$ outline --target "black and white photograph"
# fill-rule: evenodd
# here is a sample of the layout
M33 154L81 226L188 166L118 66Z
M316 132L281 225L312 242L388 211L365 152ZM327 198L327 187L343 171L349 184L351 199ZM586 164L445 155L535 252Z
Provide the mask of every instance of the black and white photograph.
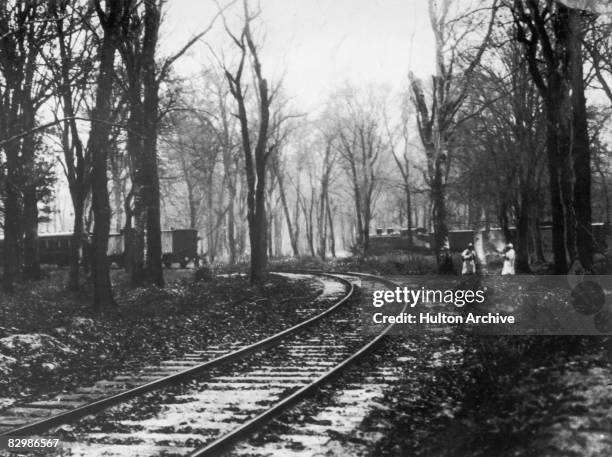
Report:
M0 0L0 456L165 457L608 457L612 455L612 13L611 0Z

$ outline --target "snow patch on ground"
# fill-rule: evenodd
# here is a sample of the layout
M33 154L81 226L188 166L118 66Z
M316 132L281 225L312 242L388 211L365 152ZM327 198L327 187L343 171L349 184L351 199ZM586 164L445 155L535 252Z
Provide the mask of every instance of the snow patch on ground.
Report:
M11 355L18 353L28 355L34 355L35 353L50 352L69 354L75 352L50 335L39 333L33 333L31 334L16 334L0 339L0 352Z
M71 325L72 327L85 328L90 328L94 327L95 323L93 319L81 317L74 317L71 321Z
M579 455L585 457L602 457L612 455L612 371L607 367L594 367L586 371L570 371L563 376L563 385L575 394L565 400L556 419L553 424L542 431L536 442L544 449L539 455L546 457L552 457L562 455Z
M323 277L315 277L317 281L323 285L323 291L317 300L324 300L335 297L344 293L345 291L345 285L339 281ZM289 273L281 272L276 274L295 281L306 280L312 280L314 275L307 274Z
M15 403L15 399L12 398L0 397L0 410L1 410Z
M5 354L0 354L0 375L8 375L11 371L16 362L16 359L12 357L4 355ZM0 398L0 410L2 407L2 398Z
M247 277L247 274L245 273L236 272L234 273L227 273L215 275L218 277L226 278L239 277Z

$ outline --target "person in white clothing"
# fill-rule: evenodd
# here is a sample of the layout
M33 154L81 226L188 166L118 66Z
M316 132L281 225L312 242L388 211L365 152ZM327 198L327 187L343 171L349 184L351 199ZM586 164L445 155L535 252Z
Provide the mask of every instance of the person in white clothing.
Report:
M462 275L471 274L475 274L476 272L475 264L476 254L473 247L473 243L469 243L467 248L461 253L462 259Z
M502 270L501 275L515 275L515 260L516 254L512 243L508 243L506 247L506 251L504 254L504 261Z

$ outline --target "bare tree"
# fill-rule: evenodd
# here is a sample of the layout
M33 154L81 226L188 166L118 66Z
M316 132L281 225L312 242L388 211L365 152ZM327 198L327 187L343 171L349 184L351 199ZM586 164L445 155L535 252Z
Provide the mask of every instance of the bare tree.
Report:
M40 67L41 51L49 39L49 22L45 20L47 11L44 2L34 1L29 2L11 1L4 4L0 14L0 29L4 32L0 38L0 131L3 138L3 149L6 160L4 182L4 266L3 287L6 292L12 292L15 272L24 261L24 277L34 279L40 276L38 249L38 200L36 184L37 158L36 113L49 96L49 83Z
M317 218L318 245L317 252L322 261L326 259L328 231L333 229L333 225L329 222L331 219L331 214L329 214L329 197L332 174L336 160L337 151L333 144L333 138L325 138L324 151L321 166L319 190Z
M530 240L531 234L538 229L536 214L545 212L538 207L536 196L545 194L544 152L546 126L542 111L542 103L537 90L531 79L520 45L514 41L507 41L504 36L500 36L500 41L496 43L498 51L495 60L489 65L476 72L473 77L478 90L472 90L469 101L472 106L482 108L471 119L463 124L458 133L459 141L463 146L457 151L457 166L455 187L466 191L465 198L474 206L476 219L481 214L495 212L506 239L516 244L517 254L516 271L530 273L529 259L531 250L535 248ZM517 233L511 233L510 226L514 221Z
M157 139L159 100L156 61L157 42L160 23L162 2L158 0L147 0L142 2L134 2L121 26L122 38L119 42L119 48L125 68L127 85L126 91L129 108L127 140L127 148L131 164L134 224L133 231L127 233L127 264L132 286L141 285L146 277L158 285L163 285L163 276L161 272L161 241L159 215L159 183L157 167ZM154 248L152 254L147 250L147 269L145 273L145 232L147 241ZM150 224L152 231L147 232Z
M286 169L284 169L284 165L279 154L273 154L271 161L271 167L278 183L278 188L284 216L288 231L293 255L295 258L299 257L299 246L298 242L299 238L299 230L296 223L292 218L291 209L290 211L285 180Z
M266 274L267 260L267 221L265 203L265 198L267 163L273 149L268 146L268 140L270 117L270 107L272 99L267 80L263 77L262 68L257 48L253 40L251 25L257 14L250 14L247 0L243 0L244 25L239 36L234 35L226 25L226 30L241 53L239 63L234 72L224 67L225 76L229 84L230 91L237 104L238 110L237 116L241 127L242 147L244 155L247 185L247 218L249 226L249 232L251 255L250 275L251 281L257 283L262 281ZM252 139L246 105L245 87L243 83L245 65L248 56L251 60L256 84L258 111L255 123L259 126L256 140Z
M389 139L389 147L391 151L396 165L402 179L402 186L404 193L404 200L406 215L406 224L408 236L408 244L411 248L413 244L413 227L412 214L413 210L412 197L411 169L413 168L410 156L410 151L411 141L409 127L409 123L410 111L407 103L403 103L401 109L401 122L397 129L392 129L389 119L385 119L386 128ZM398 141L401 148L401 152L398 151Z
M351 185L355 209L355 214L357 230L357 243L360 248L362 256L367 256L369 244L370 226L372 220L376 193L380 178L377 171L382 151L386 148L381 127L377 118L378 111L372 103L362 103L355 99L345 98L344 103L346 115L340 118L336 128L338 139L338 152Z
M229 263L233 264L237 261L236 216L237 209L235 203L237 195L238 178L240 177L240 158L237 146L239 142L236 138L235 125L235 118L230 115L229 102L228 97L229 93L222 83L223 81L218 78L214 78L214 94L217 102L218 116L218 139L221 149L224 172L224 183L228 193L227 198L228 203L226 220L227 232L227 242L229 257Z
M452 136L457 125L463 121L457 115L465 102L472 74L480 62L489 40L497 11L497 0L493 0L490 16L485 24L485 33L480 44L476 46L475 51L468 34L459 26L461 22L449 16L452 7L456 7L458 3L453 0L429 0L429 16L435 39L436 53L436 73L432 78L432 90L430 103L428 104L422 82L410 74L411 84L417 116L417 125L427 158L427 179L430 190L433 210L434 241L433 245L439 268L442 264L441 252L448 232L446 198L446 183L451 164ZM460 15L465 21L472 16L481 14L481 8ZM471 24L469 32L473 33L479 29Z
M591 181L590 154L584 88L582 46L584 27L580 11L569 8L560 3L542 2L538 0L515 0L510 6L515 22L518 41L523 44L525 54L532 78L542 97L547 117L547 151L553 226L553 248L555 260L555 272L567 273L567 253L572 261L579 260L587 270L592 266L591 203Z
M91 155L84 146L77 122L77 114L83 105L90 89L88 83L94 68L93 56L94 48L93 38L94 34L84 25L85 21L89 21L93 12L80 5L71 5L61 2L49 2L50 15L54 20L58 56L51 55L46 61L57 87L58 100L64 120L59 126L64 159L63 164L71 196L74 213L73 234L71 244L68 290L79 290L79 272L80 252L84 235L84 211L86 195L89 191L90 179Z
M93 255L94 307L100 310L116 305L112 293L109 266L107 258L107 250L109 235L111 214L107 184L108 148L112 117L112 106L111 101L113 85L115 55L118 43L121 37L121 24L129 10L129 4L123 0L108 0L103 8L100 0L95 0L94 5L102 27L103 34L98 50L99 70L88 147L92 156L92 206L94 217L93 242Z

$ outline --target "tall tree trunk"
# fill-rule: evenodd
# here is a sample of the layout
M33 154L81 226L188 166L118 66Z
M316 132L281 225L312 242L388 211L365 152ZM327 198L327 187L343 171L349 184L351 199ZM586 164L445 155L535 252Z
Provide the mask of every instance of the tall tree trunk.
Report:
M250 204L248 210L249 234L251 253L250 276L253 283L261 283L266 276L267 258L268 260L267 249L267 221L265 207L265 187L258 183L253 196L249 200Z
M131 178L132 184L131 191L133 206L132 214L133 218L133 227L130 221L130 230L124 230L124 260L131 287L140 287L145 281L144 259L144 251L146 224L146 209L145 196L143 190L145 186L143 163L144 147L143 143L144 121L144 109L141 99L140 69L135 65L126 65L128 75L129 109L128 126L126 148L130 158L131 168Z
M186 182L188 198L189 216L189 229L197 229L198 223L198 203L196 200L193 186L189 177L186 177Z
M136 236L136 232L133 226L134 212L132 203L134 198L134 185L132 182L132 186L126 196L124 203L125 224L122 230L124 246L124 258L125 268L128 276L131 279L134 273L130 270L137 264L138 259L140 259L140 266L142 269L142 260L143 256L142 251L137 251L138 247L134 237ZM134 249L137 252L141 252L140 256L135 254ZM134 287L133 283L130 284Z
M505 196L502 196L500 200L501 200L499 212L499 221L506 243L513 241L511 233L509 228L508 205L506 201Z
M33 134L26 136L23 140L22 148L23 168L25 182L23 192L23 219L24 241L24 263L23 274L25 279L37 280L41 278L41 274L38 241L38 205L36 175L35 138ZM35 117L34 108L31 104L31 100L24 101L24 123L26 130L32 129L35 125Z
M434 250L436 257L438 268L443 267L443 260L441 254L446 240L448 236L448 229L446 221L446 206L443 179L443 172L441 154L439 153L435 161L435 166L434 176L431 185L432 218L434 231Z
M294 224L292 223L290 211L288 206L286 194L284 186L284 182L277 168L276 170L277 174L277 178L279 186L279 191L283 210L289 234L290 242L294 258L295 257L299 257L298 236L294 228Z
M329 197L329 192L325 196L327 217L329 229L330 250L332 258L336 258L336 245L334 229L333 218L330 206Z
M207 218L206 216L207 243L208 255L211 261L216 257L214 236L215 228L214 214L213 191L213 178L212 173L207 173L205 178L207 191L207 194L205 198L206 204L206 210Z
M328 192L328 181L325 175L321 183L321 189L319 197L319 203L317 218L318 248L318 253L321 260L325 261L326 257L327 243L327 231L326 208L326 196Z
M50 9L55 21L60 54L59 71L61 83L59 90L62 102L63 112L66 118L62 138L64 157L67 170L67 176L74 212L73 233L71 241L69 259L69 277L67 286L68 290L77 291L80 287L79 275L80 271L81 251L84 240L84 221L85 201L88 190L87 185L88 181L85 153L75 118L74 96L71 87L71 71L73 60L66 38L63 22L64 8L58 11L57 7L67 6L51 2ZM83 250L83 260L87 269L92 261L91 254L88 241Z
M17 189L18 184L17 167L17 160L19 145L13 142L5 148L6 158L6 169L4 199L4 216L3 277L3 289L5 293L12 293L14 290L14 278L15 274L19 269L19 262L18 247L21 243L19 238L21 233L19 221L20 216L19 193Z
M149 130L150 134L148 137L151 141L145 141L145 149L148 157L145 163L148 172L146 172L149 192L147 202L147 219L146 223L147 233L147 251L146 268L149 281L162 288L164 283L162 264L161 225L160 193L157 160L157 123L156 121L155 131Z
M407 176L404 183L405 198L406 200L406 216L408 236L408 246L411 247L413 246L413 234L412 203L411 192Z
M275 254L278 258L283 255L283 238L282 225L281 218L276 213L273 218L274 234L274 245Z
M568 48L571 75L572 127L573 138L572 145L573 169L575 180L573 197L576 221L577 255L583 267L588 270L592 269L593 251L593 242L591 222L591 162L587 119L586 102L584 90L583 63L583 51L582 47L583 31L582 13L574 9L569 9L569 21Z
M540 208L534 208L533 220L534 222L531 228L532 233L534 242L534 250L537 262L542 263L546 262L546 257L545 259L542 237L541 223L540 216L541 212Z
M24 236L23 243L24 247L23 256L24 263L23 272L24 279L37 280L41 278L41 273L38 242L38 210L37 206L38 202L35 185L29 185L24 189L23 202L23 220Z
M75 189L71 191L74 212L73 231L70 247L70 257L68 289L72 291L77 291L80 287L79 280L80 265L79 265L81 258L80 254L84 232L84 196L82 190ZM87 262L92 262L88 256L84 255L83 260Z
M351 174L353 182L353 195L355 206L355 211L357 230L357 236L356 243L362 247L362 256L364 252L363 247L365 241L364 238L364 222L362 202L361 191L359 187L359 180L357 175L357 171L355 165L354 158L350 157L351 152L349 151Z
M531 273L531 269L529 263L529 246L530 224L530 216L532 213L532 209L530 204L532 192L523 185L521 192L520 209L517 221L517 247L516 270L522 273Z
M348 245L347 240L347 232L345 223L345 219L344 217L340 217L340 232L341 236L342 248L345 251Z
M104 35L99 50L99 69L89 142L89 147L92 157L92 207L94 216L93 245L93 257L94 309L102 310L116 305L112 293L109 264L107 254L111 215L107 182L108 148L112 107L111 102L114 73L114 66L116 46L119 26L123 13L124 6L122 0L112 0L107 7L108 13L100 19L104 24Z
M551 210L553 221L553 248L555 273L564 275L567 271L567 254L573 262L578 256L578 237L586 262L590 266L590 232L591 226L582 227L582 233L577 233L578 226L588 219L590 224L590 161L583 90L580 13L571 11L561 3L549 4L544 9L537 0L530 0L526 2L529 13L525 10L523 1L515 0L512 8L515 16L517 37L524 45L531 75L544 101L547 121L547 150L550 185ZM587 199L582 207L576 206L583 198ZM546 67L546 75L542 70L542 56Z
M124 225L123 219L124 207L123 203L124 199L123 190L123 183L122 176L125 166L122 159L122 153L116 144L111 144L109 160L110 162L110 169L112 188L111 194L112 196L112 209L114 224L112 231L115 233L120 233Z
M563 158L559 155L559 135L558 130L561 126L556 112L548 108L547 145L547 152L550 190L549 188L552 222L552 247L554 259L554 269L556 274L565 274L567 270L566 236L565 227L566 220L565 215L562 197L561 171L559 161L563 162Z
M308 207L306 204L305 198L302 198L302 208L304 217L305 227L305 231L307 243L311 257L315 257L316 253L314 245L314 227L312 215L314 202L311 194L310 204Z
M145 193L146 211L146 231L147 237L146 272L148 280L162 288L164 284L162 261L160 191L157 151L157 144L159 128L159 82L156 70L156 53L161 15L156 1L146 1L145 6L145 29L143 41L143 84L144 100L143 105L144 113L143 122L145 135L143 142L143 173L145 182L143 188Z
M267 235L268 258L272 260L275 256L275 246L273 242L273 239L275 235L274 218L271 214L271 210L268 214L267 228L268 226Z
M611 211L610 198L608 186L607 178L602 168L600 161L595 161L596 170L601 180L602 191L603 197L605 203L605 207L601 216L607 224L610 224L612 220L611 217Z
M366 258L369 252L370 230L370 225L372 217L372 207L370 191L368 193L367 200L364 205L364 213L363 236L363 257Z
M229 261L230 265L236 264L237 252L236 246L235 225L235 215L234 200L236 192L235 191L235 187L230 185L228 188L229 192L228 212L227 217L227 236L229 255ZM231 176L229 179L232 180Z
M247 185L247 216L251 253L250 278L252 283L262 283L266 276L267 260L267 222L265 202L266 177L267 161L272 151L268 149L268 142L271 98L268 89L268 82L263 76L257 48L254 43L251 34L250 23L253 18L248 11L248 1L243 0L244 24L240 40L233 40L242 52L239 66L234 75L225 68L225 75L229 84L230 91L238 105L238 118L240 122L242 146L244 154ZM245 94L242 84L244 65L248 55L251 61L257 93L258 107L258 119L257 139L254 146L251 141L248 118L244 98Z
M296 251L295 249L294 253L298 251L300 235L301 231L300 228L300 224L299 217L300 219L299 206L299 198L300 197L296 196L294 209L293 216L293 224L295 235L296 247Z

